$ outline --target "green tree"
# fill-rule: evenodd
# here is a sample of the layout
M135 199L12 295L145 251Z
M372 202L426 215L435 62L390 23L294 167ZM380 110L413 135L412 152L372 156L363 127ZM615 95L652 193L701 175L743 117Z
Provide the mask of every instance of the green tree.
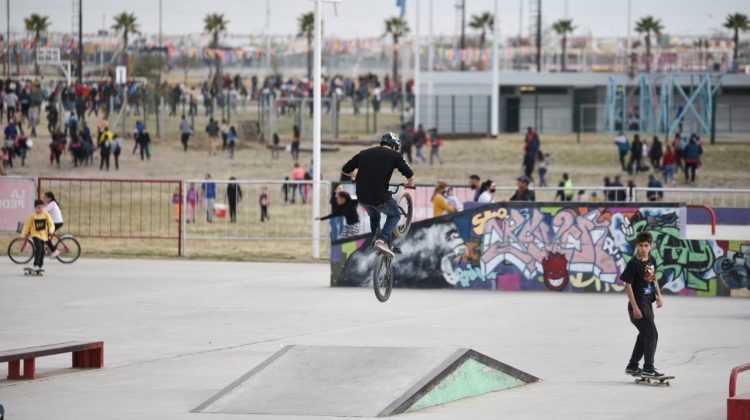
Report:
M480 40L479 44L481 50L484 48L486 41L486 31L494 31L494 16L489 12L484 12L479 15L473 15L469 24L469 26L473 29L480 31Z
M568 19L561 19L554 23L553 26L554 31L559 35L562 36L561 43L562 52L561 53L561 71L566 71L566 58L567 38L567 34L571 33L575 30L575 26L572 24L572 20Z
M115 23L111 28L117 32L122 32L123 40L123 52L125 55L125 64L128 68L128 74L130 74L130 63L128 57L127 48L130 34L139 33L139 28L136 16L132 13L123 12L113 17Z
M310 12L300 15L298 18L298 37L304 37L307 42L307 77L311 79L312 75L313 49L312 45L314 36L314 12Z
M746 31L750 29L750 23L747 15L739 13L735 13L727 16L724 26L725 27L734 31L733 41L734 45L733 52L733 63L736 63L738 58L739 38L739 31Z
M39 76L39 68L37 58L37 52L40 39L41 33L47 31L51 23L48 16L43 16L33 13L29 17L24 19L25 27L26 31L34 33L34 67L35 75Z
M204 19L204 29L206 32L211 34L211 40L209 47L216 50L219 46L219 37L221 33L226 31L229 21L224 19L224 14L213 13L207 15ZM217 53L214 57L215 72L214 77L214 81L217 81L221 74L221 58Z
M645 34L644 38L646 50L646 64L647 72L651 72L651 33L655 34L658 38L664 28L659 19L655 19L651 16L645 16L636 22L636 33Z
M385 32L383 36L391 35L393 42L393 65L392 76L394 84L398 82L398 51L397 46L400 39L408 34L410 30L406 21L398 17L392 17L385 20Z

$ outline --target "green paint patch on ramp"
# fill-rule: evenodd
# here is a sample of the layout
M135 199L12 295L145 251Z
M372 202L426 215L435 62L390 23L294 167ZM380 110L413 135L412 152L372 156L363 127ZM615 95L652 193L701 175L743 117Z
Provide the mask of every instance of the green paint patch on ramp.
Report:
M433 406L470 397L520 386L526 383L517 378L487 366L472 359L467 360L409 408L408 411L414 411Z

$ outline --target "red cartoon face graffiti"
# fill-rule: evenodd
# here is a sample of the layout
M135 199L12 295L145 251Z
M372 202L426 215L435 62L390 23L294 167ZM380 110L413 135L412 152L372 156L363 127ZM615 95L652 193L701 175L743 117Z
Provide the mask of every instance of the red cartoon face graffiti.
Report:
M561 291L565 289L569 283L569 277L567 269L567 261L565 256L559 253L550 253L547 257L543 259L542 263L544 270L544 282L548 289L555 291Z

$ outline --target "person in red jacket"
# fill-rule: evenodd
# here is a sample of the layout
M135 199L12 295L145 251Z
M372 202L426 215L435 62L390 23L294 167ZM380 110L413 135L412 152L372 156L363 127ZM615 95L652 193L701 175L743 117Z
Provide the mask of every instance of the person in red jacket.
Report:
M664 180L664 184L675 184L675 177L677 156L675 151L671 145L667 145L666 151L662 159L662 164Z

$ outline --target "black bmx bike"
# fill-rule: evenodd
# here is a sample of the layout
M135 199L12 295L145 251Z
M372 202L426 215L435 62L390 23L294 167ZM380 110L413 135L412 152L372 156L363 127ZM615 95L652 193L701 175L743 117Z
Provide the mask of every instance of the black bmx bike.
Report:
M393 287L394 281L392 262L393 257L391 255L374 248L377 253L374 271L373 272L373 286L376 298L381 302L386 302L389 298ZM401 214L399 222L393 232L393 236L398 238L406 235L411 227L413 212L413 200L406 188L415 189L412 187L407 187L403 184L392 185L389 191L396 196L396 203ZM378 229L374 234L372 241L373 245L381 229ZM403 191L399 192L400 187L404 187Z

